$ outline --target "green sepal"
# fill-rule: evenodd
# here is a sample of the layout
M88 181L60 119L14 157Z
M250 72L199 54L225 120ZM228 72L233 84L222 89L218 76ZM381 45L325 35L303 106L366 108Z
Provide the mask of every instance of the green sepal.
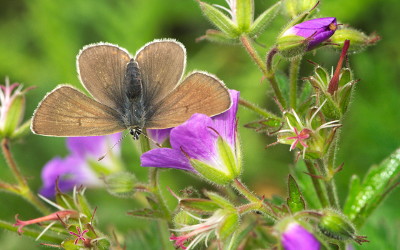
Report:
M339 104L340 109L342 114L346 113L347 110L350 102L353 88L355 81L354 81L347 83L345 86L341 87L340 91Z
M324 93L324 98L321 97L321 103L324 101L326 100L326 102L322 108L321 109L322 113L329 119L336 120L340 120L342 116L342 114L341 110L335 102L332 97L329 93Z
M295 213L299 211L305 210L306 206L301 192L298 185L297 185L296 181L292 175L288 175L288 186L289 196L287 199L287 204L289 207L292 213Z
M225 15L225 14L215 7L207 3L203 2L200 1L199 3L202 11L206 18L214 25L220 30L229 36L229 37L234 38L238 37L240 33L239 33L238 29L231 19Z
M251 23L252 23L254 14L254 0L236 0L236 20L238 29L240 33L246 33L249 31Z
M236 160L235 152L233 152L231 145L227 144L229 143L221 137L219 136L217 140L217 150L220 157L226 167L233 177L234 178L238 177L241 173L241 162Z
M305 38L301 36L293 35L286 35L284 36L279 36L277 39L276 44L280 54L284 57L289 58L291 58L302 55L307 51L308 44L308 40Z
M56 204L57 204L64 208L72 210L78 210L78 206L77 208L73 199L70 195L63 193L56 192L55 198Z
M204 214L205 213L212 213L216 211L217 209L221 208L216 202L211 200L198 198L188 198L186 199L181 199L179 202L179 206L184 209L187 210Z
M200 173L203 177L217 184L224 185L229 184L235 178L227 173L226 173L215 168L214 167L203 162L195 159L190 159L190 163L194 169Z
M237 212L229 212L228 214L224 215L224 221L222 222L217 230L217 234L219 238L223 241L224 241L235 232L238 228L239 224L239 220L240 218Z
M256 37L262 33L268 26L271 22L277 15L281 8L281 2L278 2L269 8L256 18L256 19L252 24L250 28L250 30L248 34L250 37Z
M235 208L233 204L228 200L221 196L216 193L208 191L205 191L205 195L213 201L220 207L222 208L234 210Z
M76 205L78 209L79 212L84 214L88 220L88 221L92 218L92 214L93 210L90 206L84 195L83 195L81 191L76 191Z
M239 232L239 231L234 232L230 238L228 242L227 240L224 245L224 250L234 250L238 249L240 244L256 226L256 223L250 223L247 227Z
M13 140L21 138L25 136L31 131L30 128L31 123L31 119L30 119L26 121L15 130L11 136L11 140L12 138Z
M365 221L383 200L394 188L396 184L394 184L398 178L400 171L400 149L397 149L394 153L384 160L377 166L372 166L361 184L358 178L354 177L352 183L349 195L344 206L344 214L348 216L351 221L358 227L361 227Z
M230 37L230 36L218 30L208 29L210 30L207 30L205 35L198 38L196 41L208 40L208 41L217 43L226 44L232 44L232 45L236 44L240 44L240 43L239 39Z
M13 134L17 128L23 117L25 109L25 96L21 94L17 94L16 96L12 97L11 103L8 105L10 105L6 111L4 115L5 115L4 127L2 131L1 132L1 136L4 137L10 138L14 135Z
M346 40L350 40L350 46L348 51L351 52L355 53L363 51L366 47L376 44L380 39L378 35L374 33L369 36L362 32L352 28L347 27L343 27L343 28L336 30L334 34L330 39L331 41L334 45L332 47L339 50L342 50L344 43Z
M319 85L321 90L325 90L327 89L331 78L330 75L326 69L318 65L319 66L316 66L314 71L315 73L316 79L320 80L319 81Z

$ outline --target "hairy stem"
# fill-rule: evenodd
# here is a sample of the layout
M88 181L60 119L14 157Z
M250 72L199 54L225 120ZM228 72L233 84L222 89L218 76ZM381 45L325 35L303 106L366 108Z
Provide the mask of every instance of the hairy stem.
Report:
M17 194L21 195L24 198L33 205L41 212L44 214L50 213L50 210L46 206L32 191L29 187L27 181L23 176L11 152L10 148L9 139L4 138L1 143L2 152L6 160L6 162L17 181L18 186L9 190L14 192L18 190ZM5 188L7 186L1 185Z
M329 206L329 202L324 191L321 183L319 179L315 177L310 176L316 193L321 204L324 208ZM313 164L310 160L305 160L305 163L309 173L310 174L314 176L316 176L318 175Z
M164 200L162 196L161 190L159 188L159 184L158 180L159 174L159 168L149 168L149 188L152 193L156 198L164 215L166 220L170 221L170 217L171 217L169 210L166 205ZM141 136L140 141L142 153L144 153L150 150L150 144L149 140L147 136Z
M290 80L289 99L289 103L290 107L296 110L297 104L297 94L298 76L300 67L301 59L303 58L299 57L294 59L293 59L290 64L290 72L289 70Z
M251 202L251 203L244 205L238 208L243 210L243 213L247 212L251 210L257 210L265 214L274 220L277 220L276 216L272 213L268 207L264 202L264 198L261 198L261 199L248 189L239 179L235 179L232 185L235 189L239 191L247 200Z
M272 70L267 70L267 67L265 63L254 48L252 44L251 40L248 36L244 35L240 36L240 40L242 44L250 56L257 65L263 74L266 79L268 80L272 87L279 103L284 109L286 106L286 102L281 92L275 77L274 71Z
M340 208L339 203L339 201L336 188L333 177L333 173L327 166L322 159L318 159L317 162L321 170L324 177L325 187L329 202L330 206L333 208L338 209Z
M280 120L282 118L280 118L274 114L262 108L261 108L254 104L240 97L239 104L249 109L263 117L268 118L272 118Z

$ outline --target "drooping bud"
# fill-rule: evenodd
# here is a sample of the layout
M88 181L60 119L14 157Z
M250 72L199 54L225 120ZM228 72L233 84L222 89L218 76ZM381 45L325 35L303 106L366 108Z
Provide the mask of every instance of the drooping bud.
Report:
M10 85L8 78L7 77L5 85L0 85L0 137L15 138L19 137L29 131L29 127L30 121L26 122L21 125L24 116L25 108L25 94L27 90L22 91L22 86L18 83L14 83Z
M335 211L331 210L325 210L322 215L318 224L318 227L322 233L328 237L339 240L353 240L360 244L363 242L368 242L365 236L357 236L356 231L353 225L348 218L341 214Z
M327 17L325 18L321 18L309 20L295 25L287 29L278 36L277 41L277 47L282 56L289 58L301 55L308 51L312 50L320 45L334 34L337 28L337 23L336 18L332 17Z
M106 185L107 191L111 194L118 197L124 197L128 198L129 197L135 193L135 189L136 179L134 175L130 173L126 172L120 172L118 173L117 173L106 176L104 180Z

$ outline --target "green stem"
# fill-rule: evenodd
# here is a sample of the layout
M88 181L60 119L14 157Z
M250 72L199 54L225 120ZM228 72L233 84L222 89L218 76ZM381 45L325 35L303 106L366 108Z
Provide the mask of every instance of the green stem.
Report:
M46 206L30 189L26 180L23 176L17 164L12 155L10 148L9 139L5 138L1 141L1 146L3 154L10 169L16 179L18 183L18 187L13 189L16 190L14 191L19 190L18 194L25 198L28 201L38 209L41 213L46 214L50 213L50 211Z
M315 177L312 177L318 175L313 164L310 160L305 160L306 168L307 166L308 171L312 176L310 176L316 193L321 204L324 208L329 206L329 202L324 191L321 183L319 179Z
M247 36L243 34L240 38L240 40L242 44L250 56L257 65L263 74L266 79L268 80L272 87L279 103L284 109L286 106L286 102L280 90L273 71L272 70L268 70L266 65L252 45L251 39Z
M51 243L60 244L64 239L65 241L65 237L59 236L54 236L47 234L43 234L40 239L40 240L45 241ZM12 225L12 224L0 220L0 228L6 229L6 230L14 232L17 232L18 228L18 227ZM23 235L28 236L33 238L37 238L40 234L41 233L40 231L36 231L24 228L23 232L22 233Z
M290 71L289 69L290 81L289 99L289 103L290 107L296 110L297 103L297 93L298 77L300 66L300 62L301 64L302 57L298 57L298 58L293 59L290 64Z
M166 205L165 201L162 196L161 189L160 191L158 182L159 172L159 168L149 168L149 186L150 190L152 193L156 198L164 215L166 220L170 221L171 219L170 211ZM144 130L144 132L145 136L141 136L140 141L140 142L142 153L146 152L150 150L150 142Z
M329 202L331 207L338 209L340 208L339 203L336 187L333 177L333 173L327 166L322 159L317 159L318 164L324 177L325 187Z
M267 215L273 220L277 220L277 217L273 214L265 203L263 198L261 199L259 198L248 189L239 179L235 179L232 185L235 189L239 191L247 200L251 202L250 204L246 204L238 208L243 210L243 213L247 212L251 210L257 210Z
M239 104L249 109L262 116L266 118L271 118L279 120L281 120L281 118L270 112L262 108L261 108L254 104L242 98L239 99Z

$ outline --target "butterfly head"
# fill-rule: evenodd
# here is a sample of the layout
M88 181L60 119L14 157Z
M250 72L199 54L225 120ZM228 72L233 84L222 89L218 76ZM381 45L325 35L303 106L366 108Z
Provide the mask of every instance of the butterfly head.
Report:
M141 133L142 133L142 129L139 127L130 127L129 129L129 133L132 135L134 140L138 140Z

